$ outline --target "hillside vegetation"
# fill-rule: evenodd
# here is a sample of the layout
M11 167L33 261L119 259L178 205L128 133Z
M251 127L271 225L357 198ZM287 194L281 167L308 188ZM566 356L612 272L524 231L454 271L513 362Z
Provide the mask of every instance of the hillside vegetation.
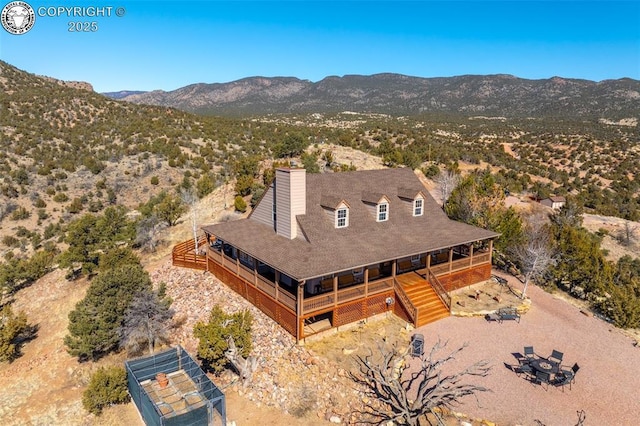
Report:
M161 285L154 289L138 255L157 248L162 238L179 223L189 229L198 202L213 197L211 204L232 202L238 212L249 210L272 181L275 167L299 163L310 173L351 171L363 167L407 167L420 170L436 182L448 173L458 183L440 200L450 217L501 233L494 246L496 265L552 289L561 288L619 327L640 329L640 257L620 256L611 262L600 246L605 237L615 237L633 253L638 253L640 206L640 138L636 116L620 115L606 108L593 116L577 117L540 115L516 118L472 115L450 112L397 116L384 108L368 113L347 112L261 115L239 119L196 115L169 107L137 105L93 93L80 83L69 87L51 79L37 77L0 61L0 309L0 360L13 361L22 355L21 348L38 337L39 327L48 324L36 315L37 323L15 308L14 296L52 270L65 269L48 275L51 285L74 284L85 299L71 289L65 310L70 312L66 337L57 329L70 355L91 363L118 353L132 337L121 332L124 323L142 324L154 315L133 316L144 303L162 314L157 334L146 342L152 350L156 341L172 340L162 332L170 325L170 301ZM552 214L523 214L504 202L508 193L533 201L554 194L568 196L568 207ZM583 225L584 212L629 219L626 235L609 235L607 228L590 233ZM531 256L519 256L515 248L533 247L541 241L548 261L544 269L531 267ZM551 103L542 109L550 111L557 107Z
M101 213L107 206L122 205L131 210L180 189L193 189L201 198L223 183L237 179L236 190L240 196L257 199L273 174L264 172L274 161L307 152L300 160L311 171L352 169L351 165L334 163L331 153L313 147L327 143L349 147L382 157L385 165L422 168L427 176L434 176L442 167L477 168L491 167L499 184L508 191L542 197L554 194L576 196L588 212L639 220L637 172L640 168L640 131L635 120L613 121L614 115L591 119L532 118L522 119L453 114L428 114L400 117L380 113L360 114L355 113L279 115L237 119L194 115L170 108L137 105L108 98L87 90L73 89L22 71L0 61L1 106L0 127L2 134L0 157L0 249L5 256L43 247L47 242L58 243L67 223L82 213ZM340 80L344 86L354 78Z

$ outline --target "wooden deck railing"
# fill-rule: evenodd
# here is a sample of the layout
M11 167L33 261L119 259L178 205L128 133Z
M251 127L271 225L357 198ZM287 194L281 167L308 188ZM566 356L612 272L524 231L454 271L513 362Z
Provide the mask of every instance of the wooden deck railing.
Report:
M177 244L172 248L172 265L177 266L201 270L206 270L207 266L206 255L204 254L195 253L195 242L193 238ZM201 246L205 250L206 238L202 236L198 241L199 251Z
M213 249L209 249L208 254L209 258L241 278L250 285L258 289L262 292L291 309L295 314L296 308L296 301L295 296L283 289L277 292L274 283L264 278L258 274L257 275L245 265L232 258L223 253Z
M394 288L393 282L391 277L370 282L366 284L361 284L338 290L336 303L336 293L332 292L324 293L319 295L304 299L303 304L303 315L316 311L331 307L337 303L343 304L347 302L364 298L364 297L390 290Z
M430 266L431 271L434 275L439 276L451 272L455 272L480 264L485 263L490 261L490 252L479 252L472 257L467 257L455 260L450 263L448 262Z
M405 309L409 316L409 320L414 324L417 324L418 311L416 307L412 302L404 290L403 286L394 278L394 288L396 296L401 304Z
M427 280L435 291L443 303L446 305L451 313L451 297L445 289L435 274L429 269L427 269Z

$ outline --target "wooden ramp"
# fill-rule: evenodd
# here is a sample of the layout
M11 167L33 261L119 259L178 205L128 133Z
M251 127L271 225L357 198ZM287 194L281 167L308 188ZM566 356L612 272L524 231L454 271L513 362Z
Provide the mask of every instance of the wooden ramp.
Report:
M449 310L429 283L419 271L415 271L395 276L398 283L403 286L404 291L417 309L417 315L416 328L446 317L450 316Z

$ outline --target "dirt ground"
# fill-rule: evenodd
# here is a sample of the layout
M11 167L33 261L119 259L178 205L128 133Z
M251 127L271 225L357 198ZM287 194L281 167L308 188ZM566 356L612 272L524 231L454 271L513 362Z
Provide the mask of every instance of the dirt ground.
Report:
M500 353L508 362L508 350L517 350L524 341L533 343L544 351L561 346L571 358L595 370L588 374L587 386L597 387L607 363L593 357L582 347L573 349L571 341L594 340L583 333L598 331L599 344L620 351L620 356L606 354L605 358L622 356L628 366L637 367L637 363L628 364L629 359L640 356L630 339L619 341L622 333L600 320L581 314L579 309L533 286L527 293L533 296L531 305L519 299L521 284L511 276L508 286L491 281L455 292L453 296L455 316L414 330L392 315L385 315L306 342L306 348L348 370L353 369L353 354L365 355L380 342L407 347L413 332L422 332L430 344L436 336L446 336L456 342L461 339L474 340L474 354L496 354L499 347L506 348ZM64 271L57 271L18 293L15 308L24 310L32 323L39 325L38 337L24 346L24 355L11 364L0 364L0 379L4 382L0 394L0 424L5 425L130 425L143 424L133 403L109 408L98 418L85 412L81 404L81 396L91 374L98 366L123 363L123 355L109 357L97 363L80 364L66 353L62 340L66 332L68 314L87 289L87 283L83 281L70 282L64 279ZM307 426L330 423L312 413L302 419L287 415L275 408L254 403L232 389L225 389L227 400L227 418L237 425L286 424L293 426ZM535 424L531 422L512 423L510 418L512 411L503 412L500 400L493 398L491 404L483 403L481 409L472 404L461 407L459 411L497 421L499 425ZM517 306L523 313L522 322L489 323L481 316L503 306ZM596 395L584 390L571 392L594 419L594 409L602 405L592 400ZM500 372L498 389L504 389L504 383L517 387L517 392L530 392L530 388L510 376ZM545 341L550 331L562 327L568 330L558 335L559 342ZM459 425L461 420L450 418L447 425ZM148 262L151 268L165 260ZM549 415L538 409L539 419ZM471 424L482 424L477 420L465 419ZM608 335L615 337L613 343L608 341ZM568 420L574 414L564 414ZM574 332L577 323L581 328ZM548 394L561 391L553 389ZM540 393L542 400L548 397Z

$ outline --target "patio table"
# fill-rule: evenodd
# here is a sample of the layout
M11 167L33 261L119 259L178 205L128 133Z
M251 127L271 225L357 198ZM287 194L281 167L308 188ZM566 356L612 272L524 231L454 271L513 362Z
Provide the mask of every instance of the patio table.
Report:
M534 371L538 371L550 374L550 376L552 379L554 375L560 373L560 364L549 360L544 358L536 358L531 360L529 364Z

